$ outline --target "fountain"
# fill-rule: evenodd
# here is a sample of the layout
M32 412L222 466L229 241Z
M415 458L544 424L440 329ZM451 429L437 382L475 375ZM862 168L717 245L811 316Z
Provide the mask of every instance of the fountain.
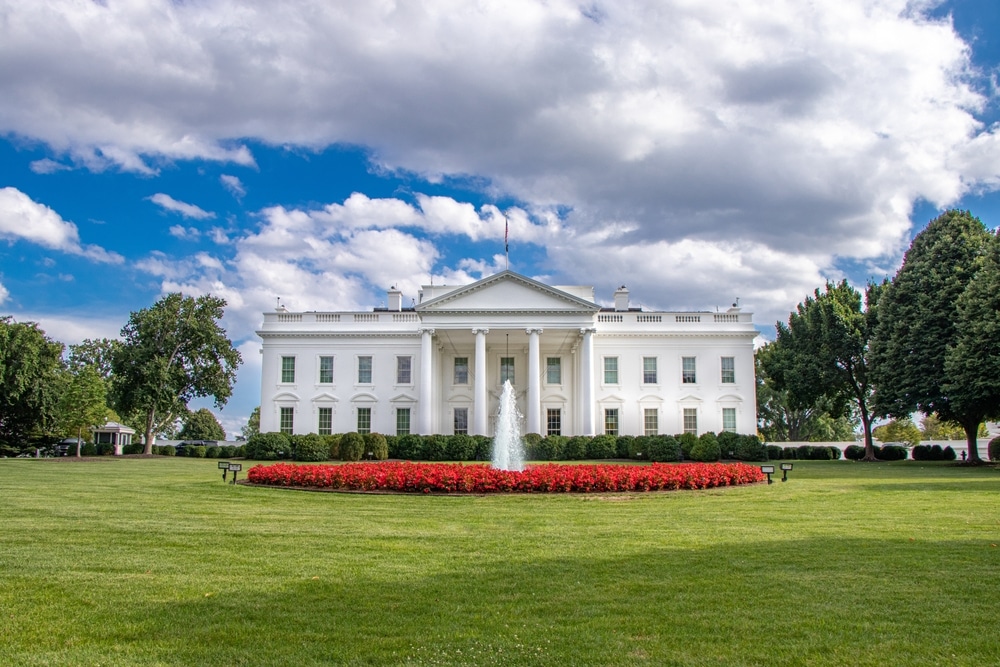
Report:
M501 396L495 435L493 442L492 467L503 470L520 471L524 470L524 453L522 441L520 435L521 415L516 406L514 391L510 381L506 379Z

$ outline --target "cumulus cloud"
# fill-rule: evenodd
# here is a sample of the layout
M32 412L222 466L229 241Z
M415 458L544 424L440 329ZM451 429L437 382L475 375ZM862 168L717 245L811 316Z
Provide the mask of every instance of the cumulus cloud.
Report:
M241 199L246 193L245 187L241 181L237 176L226 174L222 174L220 177L220 181L224 188L232 194L236 199Z
M123 256L94 245L81 245L78 230L75 224L64 220L54 210L43 204L35 202L27 195L13 187L0 188L0 237L12 241L24 241L62 252L83 256L96 262L118 264L124 261Z
M163 193L158 193L148 198L149 200L166 210L178 213L184 217L202 220L216 218L216 213L206 211L195 205L179 201L168 195Z

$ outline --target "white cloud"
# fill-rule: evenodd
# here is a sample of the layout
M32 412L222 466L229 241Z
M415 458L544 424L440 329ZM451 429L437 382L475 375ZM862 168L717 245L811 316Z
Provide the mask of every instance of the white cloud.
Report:
M216 213L206 211L195 205L179 201L168 195L163 193L158 193L148 198L149 200L166 210L178 213L187 218L191 218L200 220L207 219L211 219L216 217Z
M245 187L237 176L226 174L220 175L220 181L224 188L228 191L235 197L240 200L246 193Z
M34 173L41 174L50 174L60 171L73 169L69 166L47 158L46 158L30 162L30 168Z
M6 302L10 294L8 289L0 282L0 305Z
M197 228L191 227L185 227L181 225L173 225L168 230L171 235L179 239L186 240L196 240L200 238L201 232Z
M25 241L71 254L83 256L96 262L118 264L124 261L123 256L94 245L81 245L78 230L74 223L63 220L53 209L34 201L18 189L11 187L0 188L0 239L5 238L12 241Z

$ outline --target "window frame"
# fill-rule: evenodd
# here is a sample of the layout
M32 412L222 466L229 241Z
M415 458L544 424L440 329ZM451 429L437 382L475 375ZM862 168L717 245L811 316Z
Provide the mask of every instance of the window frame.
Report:
M455 407L453 410L453 434L458 435L468 435L469 431L469 407Z
M722 407L722 432L731 432L735 433L737 429L737 411L735 407ZM727 412L731 419L731 426L726 426L727 418Z
M684 433L690 433L696 436L698 435L698 408L682 408L682 424Z
M357 428L356 432L362 435L366 435L371 433L372 423L372 407L357 407L357 413L356 424Z
M294 433L294 418L295 408L287 406L279 406L279 432L287 435Z
M697 384L697 357L693 356L681 356L682 384ZM690 362L690 368L688 368L688 362Z
M608 435L612 435L617 437L620 433L621 424L620 421L620 412L619 408L604 408L604 433Z
M619 356L603 356L603 384L608 385L616 385L620 384L620 376L619 372L620 368L619 360Z
M515 357L511 356L500 356L499 383L502 387L506 380L510 380L511 386L516 384L515 374L516 362Z
M331 407L322 406L318 408L317 423L317 435L332 435L333 413L333 408Z
M562 358L558 356L553 357L546 357L546 384L551 385L562 385ZM553 372L555 376L553 379Z
M643 356L642 360L643 376L642 380L644 385L654 385L658 384L658 362L656 356Z
M658 435L659 418L658 420L659 412L658 408L643 408L643 434L649 436L653 436ZM650 426L652 421L652 429Z
M374 370L374 359L373 355L357 355L357 371L356 380L358 385L369 385L373 384ZM368 379L364 381L362 373L365 369L363 367L363 360L367 360L368 365L367 370Z
M413 357L410 355L400 355L396 357L396 385L413 385L412 361Z
M280 384L295 384L296 361L296 357L293 355L281 355L280 374Z
M396 436L407 435L411 434L411 427L412 423L411 418L411 408L396 408ZM402 422L405 422L405 426L401 428Z
M731 356L722 356L720 363L720 379L722 384L735 384L735 357ZM726 368L727 360L731 368Z
M334 356L330 355L320 355L318 358L318 384L331 385L334 383ZM329 379L324 379L324 372L328 372ZM324 368L324 365L328 359L329 364L329 368Z
M561 435L561 424L562 408L546 408L546 435Z
M469 357L459 357L457 356L453 358L453 385L469 385ZM463 369L464 376L461 378L459 377L460 369ZM465 363L460 363L461 361Z

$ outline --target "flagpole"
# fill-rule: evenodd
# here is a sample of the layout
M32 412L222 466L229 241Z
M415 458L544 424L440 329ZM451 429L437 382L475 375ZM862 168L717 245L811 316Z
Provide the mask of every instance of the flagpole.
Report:
M509 227L509 221L506 213L504 213L505 221L505 233L504 237L505 247L505 270L509 270L509 245L508 241Z

